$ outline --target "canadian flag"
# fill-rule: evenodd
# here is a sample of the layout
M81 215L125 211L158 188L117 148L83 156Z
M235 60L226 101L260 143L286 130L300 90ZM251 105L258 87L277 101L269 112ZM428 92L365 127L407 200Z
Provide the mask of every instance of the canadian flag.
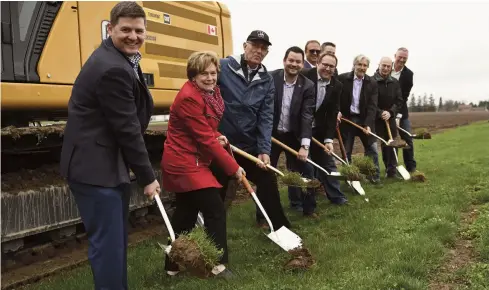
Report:
M210 25L208 25L207 30L207 31L209 35L213 35L216 36L217 34L217 30L216 26Z

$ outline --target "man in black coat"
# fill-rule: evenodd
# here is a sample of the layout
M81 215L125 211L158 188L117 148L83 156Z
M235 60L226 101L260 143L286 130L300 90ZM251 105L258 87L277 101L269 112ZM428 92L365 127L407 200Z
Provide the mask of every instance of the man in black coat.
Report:
M384 57L380 60L379 67L372 77L378 82L378 106L376 124L376 130L377 134L386 140L389 140L389 137L386 125L386 121L388 122L393 139L397 138L397 131L395 117L398 112L402 108L403 102L400 86L398 81L391 76L392 64L392 60L388 57ZM383 161L386 169L387 178L392 178L396 176L396 172L397 162L394 153L394 148L381 143Z
M409 132L411 132L411 123L409 119L409 114L407 105L410 92L413 86L413 72L407 67L405 65L408 59L409 50L401 46L396 52L391 75L393 77L399 81L402 93L403 100L404 100L402 108L396 118L400 127ZM403 159L407 170L410 172L416 171L417 164L414 158L414 148L413 139L403 131L399 132L401 138L406 141L410 148L403 149Z
M134 172L140 186L144 187L144 194L152 197L160 188L151 165L143 138L143 134L149 123L153 108L153 100L145 84L139 62L141 55L138 50L144 42L146 19L145 12L136 2L121 2L112 9L108 30L110 37L102 42L101 46L97 48L83 66L74 84L68 107L68 118L65 130L60 164L61 174L65 177L74 196L90 242L88 256L92 269L96 289L127 289L127 224L130 190L130 169Z
M315 96L315 104L314 119L312 131L313 137L326 146L327 150L331 152L334 150L333 143L340 103L340 98L343 86L341 82L334 76L337 64L337 59L335 55L324 53L319 56L318 60L317 67L304 72L307 77L314 82L316 91ZM316 175L321 182L326 192L326 196L333 204L342 205L347 203L347 197L341 192L339 180L329 177L322 171L309 165L312 169L316 171ZM311 148L311 159L320 166L324 168L329 172L336 172L337 170L333 157L320 147L315 144Z
M314 83L300 73L304 63L304 51L300 48L295 46L287 49L283 61L284 69L280 69L270 72L274 80L275 89L274 110L273 127L272 136L293 149L298 151L299 155L295 156L272 142L271 157L271 165L276 167L281 153L285 151L287 169L294 172L299 172L303 177L312 179L314 177L307 165L306 160L309 154L309 147L311 142L315 95ZM289 186L288 188L290 207L298 210L302 210L304 216L310 216L315 212L316 204L314 190L310 189L305 192L297 187Z
M341 122L340 129L347 153L347 157L351 162L351 154L352 154L355 136L359 136L365 151L365 155L371 157L376 167L376 174L371 178L371 182L376 183L380 183L380 169L378 161L378 152L376 139L372 136L367 134L375 131L375 121L377 112L378 92L377 81L366 74L370 61L365 55L359 55L354 58L353 67L353 71L339 75L338 79L343 84L343 88L340 101L340 110L342 117L351 121L363 127L363 132L357 128L346 122Z

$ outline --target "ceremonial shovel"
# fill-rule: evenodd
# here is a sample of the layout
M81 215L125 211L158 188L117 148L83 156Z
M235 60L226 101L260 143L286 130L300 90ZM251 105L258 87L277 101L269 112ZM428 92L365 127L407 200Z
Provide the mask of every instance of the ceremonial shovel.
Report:
M346 177L341 175L339 172L333 172L329 173L328 171L321 167L317 164L308 158L307 157L307 162L311 163L313 165L325 173L329 176L333 178L342 180L346 179ZM298 152L289 147L276 139L273 136L271 141L280 146L291 153L297 156L298 154Z
M363 196L365 196L365 192L361 185L362 184L358 181L353 181L347 180L347 184L351 187L359 194ZM333 152L331 151L329 151L335 158L344 164L348 166L350 165L348 163ZM326 149L325 145L323 144L313 137L312 139L314 143L315 143L319 146L324 149ZM369 199L365 197L365 199L368 203Z

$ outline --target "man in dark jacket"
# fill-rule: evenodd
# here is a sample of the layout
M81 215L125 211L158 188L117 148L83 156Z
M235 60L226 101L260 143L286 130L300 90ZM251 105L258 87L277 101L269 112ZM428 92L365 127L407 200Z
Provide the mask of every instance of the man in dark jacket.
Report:
M333 140L335 133L337 116L339 111L340 99L343 86L341 82L334 76L337 64L337 60L336 56L326 53L322 53L318 59L318 63L317 67L303 73L314 83L316 89L315 98L314 119L312 133L314 138L323 143L329 151L333 151ZM326 192L327 197L333 204L342 205L347 203L347 199L341 191L339 181L329 177L322 171L309 165L312 169L316 171L316 175L321 182ZM336 172L337 170L335 162L332 156L324 151L321 147L314 144L311 148L311 159L320 166L324 168L329 172Z
M110 37L102 42L101 46L94 51L82 68L74 84L68 107L68 118L65 130L60 165L61 173L65 177L74 196L90 242L88 256L92 269L96 289L127 289L127 267L126 263L127 233L127 224L130 190L130 168L134 173L145 194L152 197L160 189L150 162L144 141L143 134L149 123L153 108L153 100L145 84L139 62L141 58L139 50L145 40L145 12L136 2L121 2L112 9L108 30Z
M286 158L286 162L288 170L300 173L303 177L312 179L314 177L307 165L306 160L309 154L309 147L311 142L315 95L314 83L300 73L304 63L304 53L302 49L296 46L287 49L283 61L284 68L271 72L275 85L275 102L273 129L272 136L281 142L299 152L299 156L295 156L278 145L272 143L271 160L272 166L276 167L281 153L285 152ZM314 212L316 206L314 190L310 189L305 192L298 187L288 186L289 197L289 201L292 208L302 209L304 216L311 216Z
M375 122L377 111L378 92L377 81L366 74L370 61L365 55L359 55L354 58L353 64L354 68L351 72L340 74L338 78L343 85L340 103L340 108L343 118L347 119L363 127L363 132L346 122L341 122L340 129L347 153L347 157L351 162L351 154L352 154L355 136L359 137L363 145L365 151L365 155L371 157L376 167L376 173L371 180L374 183L380 183L380 170L378 160L377 143L373 136L369 135L370 132L375 132Z
M389 140L386 124L388 121L393 139L397 137L397 131L395 119L396 115L402 107L403 101L399 83L395 78L391 77L392 61L389 57L383 57L380 61L379 66L373 77L378 82L378 106L376 124L376 130L377 134L386 140ZM396 176L397 161L394 155L394 148L386 146L383 142L381 145L383 161L386 169L387 178L392 178Z
M225 136L231 144L258 158L262 161L257 164L237 154L234 155L237 161L246 172L246 177L257 186L256 194L270 218L274 228L278 229L282 226L290 227L290 223L285 215L281 203L278 189L277 178L273 172L267 169L266 165L270 164L271 144L274 110L275 87L273 79L261 62L268 53L268 48L271 44L268 36L264 31L256 30L251 32L244 44L244 53L237 56L230 56L221 60L221 71L218 82L225 105L225 111L219 127L220 132ZM223 187L223 191L227 190L227 182L223 176L218 178ZM260 226L265 226L262 222L261 217L257 212L257 221Z
M413 72L407 67L405 65L408 59L408 50L402 46L396 52L391 75L393 77L399 81L402 93L403 100L404 100L402 108L397 117L397 121L400 127L409 132L411 132L411 123L409 119L409 114L407 105L410 92L413 86ZM401 131L399 133L402 139L405 140L409 148L403 149L403 159L407 170L410 172L416 171L417 164L414 157L414 146L412 137Z

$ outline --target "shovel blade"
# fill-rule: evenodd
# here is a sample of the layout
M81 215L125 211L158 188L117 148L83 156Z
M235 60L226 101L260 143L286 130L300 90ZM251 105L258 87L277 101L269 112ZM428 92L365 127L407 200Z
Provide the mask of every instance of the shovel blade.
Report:
M284 226L282 226L279 230L272 232L266 236L272 240L272 241L278 245L283 249L287 251L297 248L301 248L302 246L302 240L298 235L294 233Z
M346 176L342 175L338 172L333 171L327 176L330 178L332 178L336 180L345 180L347 179Z
M409 180L411 179L411 175L410 174L404 166L401 165L397 167L397 170L400 174L404 180Z

